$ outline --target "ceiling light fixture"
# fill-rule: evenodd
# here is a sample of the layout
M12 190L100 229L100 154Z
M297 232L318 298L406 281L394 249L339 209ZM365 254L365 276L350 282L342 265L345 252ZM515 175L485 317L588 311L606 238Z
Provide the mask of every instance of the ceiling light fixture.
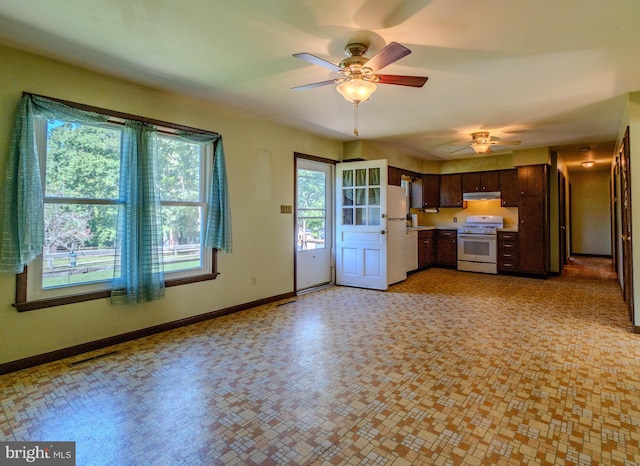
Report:
M582 161L582 166L586 168L591 168L597 163L594 161L584 161L583 163Z
M347 80L337 85L336 90L348 101L355 104L368 100L372 94L376 91L377 87L373 82L366 81L362 79L357 78L355 79Z
M490 144L486 143L479 143L471 145L473 149L476 153L483 154L490 148Z
M375 91L376 91L377 87L373 82L358 77L354 77L344 81L337 85L336 90L348 101L354 104L354 135L359 136L358 123L358 107L360 103L368 100Z
M475 132L477 133L472 133L472 137L473 141L471 146L474 151L479 154L483 154L489 150L491 146L491 141L489 132Z

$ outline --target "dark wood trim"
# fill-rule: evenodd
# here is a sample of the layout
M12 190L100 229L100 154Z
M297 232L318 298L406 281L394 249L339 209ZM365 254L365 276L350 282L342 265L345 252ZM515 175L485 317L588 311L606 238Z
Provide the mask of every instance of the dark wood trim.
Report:
M28 266L23 266L23 273L16 274L16 283L15 302L14 307L17 307L17 304L27 302L27 276Z
M337 165L338 161L321 157L302 153L296 152L294 150L294 156L296 159L299 158L318 162L323 163Z
M95 292L63 296L61 297L51 298L21 302L16 302L14 305L18 312L24 312L47 308L71 304L89 301L99 299L109 298L111 295L111 290L104 290Z
M116 118L128 120L133 120L152 125L183 131L202 134L208 134L216 136L221 136L217 132L200 129L177 124L140 116L98 107L46 96L27 92L23 92L23 96L30 95L54 101L79 110L97 113Z
M0 375L5 374L70 357L122 343L201 322L222 316L238 312L284 299L288 299L296 296L294 292L290 292L274 296L194 316L114 336L54 351L6 363L0 364Z
M633 333L636 334L640 334L640 326L633 325L632 330Z

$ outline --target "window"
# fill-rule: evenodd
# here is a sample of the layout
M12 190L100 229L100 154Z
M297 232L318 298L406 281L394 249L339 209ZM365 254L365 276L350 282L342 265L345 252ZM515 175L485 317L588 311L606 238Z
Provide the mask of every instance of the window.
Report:
M130 257L151 255L158 259L160 266L151 265L162 287L215 278L215 250L231 251L230 222L222 140L216 133L186 132L184 128L138 120L131 121L105 111L108 116L86 117L66 107L60 116L41 105L51 101L35 96L23 97L22 105L33 105L26 111L19 107L15 134L33 133L37 148L20 147L20 151L12 151L10 162L17 165L36 158L24 157L24 153L37 154L39 159L38 176L5 190L5 194L17 192L19 196L40 196L44 223L44 233L35 237L42 239L42 251L18 277L16 306L20 311L110 296L113 287L129 294L128 276L133 276ZM137 221L156 224L154 241L145 241L146 228L135 225ZM150 207L131 201L131 192L155 198ZM13 232L4 221L2 228L3 238L21 237L24 231ZM27 222L16 222L32 235L35 223ZM20 260L26 254L17 248L22 244L18 239L11 251L19 251ZM121 243L124 236L134 243L123 249ZM29 125L20 126L26 112L29 116ZM133 234L121 236L124 224ZM136 152L141 144L147 144L143 152ZM31 188L42 184L42 193ZM29 218L23 211L14 216ZM134 213L124 218L125 210ZM3 260L10 256L3 251ZM139 302L146 299L118 302ZM153 159L152 163L138 157Z
M343 171L342 190L342 225L365 225L369 226L380 225L380 168L359 168L357 169L346 169Z
M318 170L304 169L298 169L297 179L298 185L298 204L297 208L298 226L298 234L297 247L298 251L314 249L325 249L325 244L327 216L326 195L327 184L326 173Z
M119 274L114 246L116 237L120 167L121 124L112 123L90 125L66 122L59 120L42 120L37 123L44 186L44 210L45 232L43 254L32 264L29 276L27 294L29 300L65 296L71 294L110 289L112 279ZM204 220L206 175L210 171L211 145L184 141L174 135L167 134L157 137L158 173L157 184L160 192L163 245L161 250L166 280L181 279L212 273L211 254L202 248L202 225Z

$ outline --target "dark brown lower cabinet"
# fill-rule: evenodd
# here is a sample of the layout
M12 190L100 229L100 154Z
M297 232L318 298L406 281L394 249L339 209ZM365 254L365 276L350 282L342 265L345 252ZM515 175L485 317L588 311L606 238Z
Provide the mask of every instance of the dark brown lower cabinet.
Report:
M436 263L440 266L457 268L457 230L436 230Z
M497 237L497 241L498 249L497 247L498 260L497 267L499 272L518 272L518 233L514 232L498 232Z
M434 238L436 230L418 231L418 265L420 269L432 266L435 261L435 243Z

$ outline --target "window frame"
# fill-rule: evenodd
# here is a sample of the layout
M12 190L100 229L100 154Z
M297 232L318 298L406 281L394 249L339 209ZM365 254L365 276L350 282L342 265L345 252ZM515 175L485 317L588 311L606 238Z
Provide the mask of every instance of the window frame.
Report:
M16 275L16 292L14 308L21 312L99 299L110 298L112 289L91 290L91 286L81 284L68 287L69 293L57 296L29 299L28 292L30 280L34 280L28 273L29 267L25 266L23 272ZM125 120L133 120L153 125L158 127L158 132L173 136L179 131L218 136L216 133L167 122L123 113L63 100L46 97L48 99L59 102L76 109L98 113L108 116L110 123L121 124ZM188 273L186 277L183 271L175 272L173 278L165 278L165 288L216 279L219 274L217 266L217 248L208 248L201 243L203 266L204 273ZM211 143L210 148L204 148L205 153L201 160L201 169L209 180L213 163L215 143ZM201 197L202 202L206 201L208 187L203 183ZM39 255L37 260L42 261L42 255ZM77 291L84 287L87 291ZM41 158L40 164L45 163Z

